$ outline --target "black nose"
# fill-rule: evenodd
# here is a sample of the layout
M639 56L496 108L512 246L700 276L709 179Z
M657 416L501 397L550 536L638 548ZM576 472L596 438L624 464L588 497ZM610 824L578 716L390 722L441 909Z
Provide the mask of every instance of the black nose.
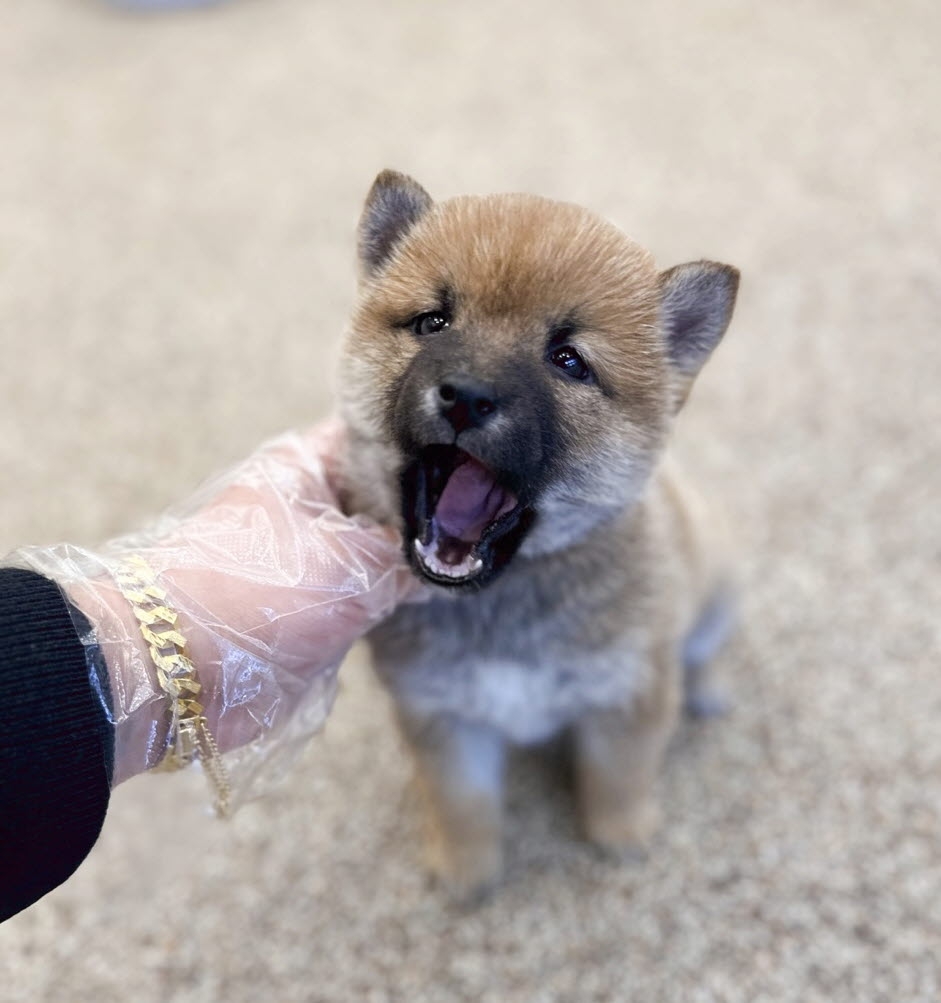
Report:
M456 377L444 380L438 387L438 398L440 410L458 434L468 429L482 427L497 410L493 388L465 377Z

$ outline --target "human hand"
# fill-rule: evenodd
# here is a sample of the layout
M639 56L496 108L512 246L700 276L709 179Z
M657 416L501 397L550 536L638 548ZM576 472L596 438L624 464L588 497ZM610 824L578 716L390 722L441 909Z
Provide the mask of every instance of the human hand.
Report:
M335 472L343 446L343 427L333 421L306 433L290 433L268 443L229 473L207 483L188 503L168 513L145 531L110 542L98 555L68 547L24 550L30 566L56 580L90 622L110 672L116 738L114 785L154 765L163 753L167 735L166 699L155 682L155 671L130 606L115 582L113 573L132 553L145 558L179 617L179 627L203 688L201 696L209 728L222 752L252 745L241 787L253 787L260 763L301 743L320 726L332 703L337 667L352 644L403 600L419 598L422 589L402 557L399 533L360 517L347 517L339 510Z

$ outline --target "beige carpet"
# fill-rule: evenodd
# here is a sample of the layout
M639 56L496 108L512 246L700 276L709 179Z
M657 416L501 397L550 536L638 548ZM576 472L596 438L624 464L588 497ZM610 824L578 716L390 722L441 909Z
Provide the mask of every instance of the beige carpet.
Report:
M646 864L613 867L576 841L570 804L546 771L525 763L513 777L509 880L491 903L468 917L447 912L422 881L407 764L391 730L385 700L354 655L335 715L286 785L224 826L205 817L201 777L143 778L117 791L102 840L75 879L0 930L0 1001L441 1001L801 1001L935 1001L941 994L941 277L939 5L927 1L759 4L744 0L545 3L240 0L187 15L132 17L90 0L3 0L0 12L0 553L19 543L65 539L88 543L132 526L274 431L321 417L330 407L334 362L352 291L352 229L371 176L387 165L413 172L435 194L524 189L582 202L614 218L669 264L707 254L742 267L739 313L679 429L680 448L741 531L747 626L719 666L737 704L729 720L683 731L664 776L667 827Z

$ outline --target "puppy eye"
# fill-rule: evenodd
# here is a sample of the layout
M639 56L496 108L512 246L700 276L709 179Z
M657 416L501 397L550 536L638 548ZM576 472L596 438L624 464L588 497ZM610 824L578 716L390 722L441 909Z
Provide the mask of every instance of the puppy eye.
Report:
M441 332L450 326L450 318L443 311L431 311L417 316L409 323L414 335L423 336Z
M564 345L550 351L548 358L551 363L560 369L568 376L576 380L584 382L592 378L592 371L576 349L568 345Z

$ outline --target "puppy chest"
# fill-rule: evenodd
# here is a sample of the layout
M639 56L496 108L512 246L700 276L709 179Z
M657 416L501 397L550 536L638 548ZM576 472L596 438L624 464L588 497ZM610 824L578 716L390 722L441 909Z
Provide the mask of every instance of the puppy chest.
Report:
M560 589L542 596L531 590L514 590L498 587L466 600L430 602L403 607L370 635L376 669L396 698L420 715L448 714L493 726L513 741L525 745L547 739L589 708L628 704L644 682L641 664L622 621L621 631L599 632L597 613L573 598L566 602Z
M629 699L632 674L628 660L604 670L597 666L562 666L501 661L495 660L469 665L462 707L454 706L454 712L488 723L519 745L533 744L548 739L592 706L608 706Z
M628 651L603 661L589 661L580 665L517 661L498 658L481 659L467 658L455 662L415 660L394 666L385 666L378 660L377 668L394 695L412 711L422 716L449 715L493 727L515 743L523 745L533 744L550 738L589 708L627 704L640 683L635 661Z

